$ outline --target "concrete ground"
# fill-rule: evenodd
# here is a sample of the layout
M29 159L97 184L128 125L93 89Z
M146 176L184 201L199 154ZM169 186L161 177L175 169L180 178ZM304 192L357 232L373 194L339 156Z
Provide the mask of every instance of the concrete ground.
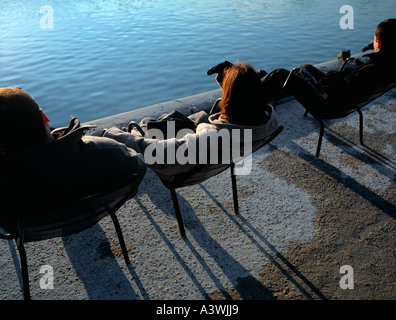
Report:
M230 175L227 171L199 185L177 190L187 232L186 240L180 237L169 192L149 169L136 197L128 202L119 210L118 215L132 263L129 267L124 262L110 217L106 217L93 227L81 233L61 238L26 244L32 299L41 300L129 299L150 300L188 300L206 299L331 300L396 300L396 192L395 183L396 161L396 89L363 108L365 147L359 144L358 115L354 114L344 119L327 121L320 159L314 157L320 125L311 117L304 117L304 109L293 99L277 106L278 121L285 129L272 143L254 154L252 173L237 177L240 213L234 216ZM0 244L0 300L18 300L23 298L18 254L14 242L2 240ZM45 264L52 267L54 278L54 289L42 289L40 284L47 274L39 271ZM351 266L347 273L339 271L342 266ZM351 287L343 290L344 283Z

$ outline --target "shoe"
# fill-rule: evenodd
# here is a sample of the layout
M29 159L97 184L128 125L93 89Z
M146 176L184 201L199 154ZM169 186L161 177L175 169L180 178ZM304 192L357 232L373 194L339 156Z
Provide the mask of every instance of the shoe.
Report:
M264 77L268 74L265 70L258 70L257 73L260 79Z

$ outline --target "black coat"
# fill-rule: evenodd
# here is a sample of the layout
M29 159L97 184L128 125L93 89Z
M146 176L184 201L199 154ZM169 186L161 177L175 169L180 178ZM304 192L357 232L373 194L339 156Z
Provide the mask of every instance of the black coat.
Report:
M395 58L388 54L379 52L365 55L364 57L368 57L370 61L361 64L352 69L346 68L342 71L336 71L328 73L318 77L319 82L324 86L325 90L328 94L330 103L335 103L349 101L355 101L358 99L366 99L366 98L379 90L383 90L387 85L396 82L396 67Z
M137 174L137 180L141 181L146 173L146 166L141 155L126 146L111 139L84 135L86 128L78 126L70 132L53 142L36 147L10 152L0 152L0 226L5 229L9 223L14 223L17 218L26 214L31 215L36 214L50 205L59 202L66 201L77 194L89 194L116 180L133 173Z

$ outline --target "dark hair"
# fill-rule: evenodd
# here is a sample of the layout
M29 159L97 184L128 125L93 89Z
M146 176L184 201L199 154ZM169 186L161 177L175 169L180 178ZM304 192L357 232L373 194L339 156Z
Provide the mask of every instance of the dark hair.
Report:
M265 114L265 110L264 106L266 105L259 77L256 72L251 66L244 64L238 64L236 65L232 65L224 70L224 77L222 83L222 88L223 94L220 103L221 114L230 122L248 125L258 125L264 121Z
M386 19L379 24L376 29L375 34L377 38L381 43L381 51L392 52L396 52L396 19Z
M32 97L19 88L0 88L0 144L9 151L26 148L42 144L46 142L47 138L44 124L39 107Z

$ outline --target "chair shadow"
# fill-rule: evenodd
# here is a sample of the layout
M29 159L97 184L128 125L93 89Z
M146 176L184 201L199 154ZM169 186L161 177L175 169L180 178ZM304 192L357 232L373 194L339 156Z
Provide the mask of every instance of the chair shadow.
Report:
M342 171L331 164L319 158L319 159L303 148L295 143L291 141L289 142L297 156L309 163L332 178L336 181L352 191L375 206L386 214L393 218L396 218L396 206L392 203L386 200L382 197Z
M231 213L209 192L205 186L200 185L201 188L211 199L228 217L249 240L275 265L286 277L290 281L296 286L307 299L314 299L314 297L298 283L288 271L278 262L276 258L280 259L282 263L283 263L301 280L322 300L327 300L327 298L305 277L300 273L296 267L292 264L256 229L252 226L248 220L244 218L242 214L236 215ZM253 237L251 232L272 252L274 256L271 255L268 250Z
M22 272L21 268L19 255L17 251L16 245L14 240L7 240L10 251L11 256L14 266L15 270L18 280L21 292L22 298L23 296L23 287Z
M392 161L392 160L366 145L357 144L333 130L327 127L327 133L326 137L329 142L338 147L345 152L354 157L358 160L369 165L383 175L391 179L395 179L396 162Z
M208 253L220 268L224 274L232 283L234 288L242 299L247 300L274 300L275 298L269 290L260 282L255 278L235 259L207 232L191 206L184 198L177 194L182 212L186 230L189 231L184 241L186 245L225 299L233 299L231 295L214 273L199 252L199 250L203 250ZM203 288L197 277L194 273L185 263L180 255L172 245L167 237L145 208L142 203L138 203L155 228L193 282L205 299L210 299L209 293ZM153 203L164 213L171 213L174 217L174 210L172 202L164 202L163 197L155 193L147 193ZM199 248L195 247L193 243L188 238L193 237ZM192 188L197 186L186 187ZM170 194L168 190L169 196L170 200Z
M183 259L171 243L171 242L158 224L157 224L148 211L139 199L136 199L136 201L151 224L155 229L163 240L166 245L171 252L190 278L191 280L200 292L205 299L210 300L210 298L208 294L199 281L192 270L186 264Z
M295 140L306 137L311 133L315 131L319 136L320 128L319 122L315 118L310 115L305 115L306 110L297 100L290 96L288 97L291 99L285 100L286 103L277 105L276 110L278 121L284 125L285 129L278 139L276 139L275 144L286 147L291 140L291 139ZM341 136L335 131L330 128L332 124L344 123L352 117L358 117L358 112L353 112L345 117L338 119L330 119L324 120L325 129L323 138L326 138L328 143L331 143L338 147L344 147L343 151L350 153L353 156L359 156L359 160L363 161L369 164L373 161L376 161L380 163L385 163L394 169L396 164L366 145L361 146L343 137L340 139ZM365 112L371 109L374 105L380 101L381 97L380 97L361 108L365 120L366 118ZM359 146L365 150L369 154L361 154L361 156L348 148L352 145ZM396 94L396 88L385 94L391 96ZM359 137L359 128L356 131L356 137ZM312 152L313 154L316 149L317 144L315 144ZM384 174L386 175L390 173L385 170ZM358 123L359 119L356 119L356 123ZM323 151L321 151L321 155L323 155ZM323 147L324 140L321 147Z
M102 228L98 224L80 233L61 238L66 252L79 278L84 284L89 299L95 300L134 299L139 299L139 297L132 287L130 283L123 273L112 252ZM17 250L13 240L8 240L10 252L21 290L21 294L23 295L22 273ZM127 265L128 269L144 299L148 299L148 295L131 265ZM103 238L98 244L89 243L84 244L84 236L92 239ZM27 251L27 256L28 260L32 258ZM59 287L62 288L62 283L58 283ZM106 284L102 283L105 278ZM86 233L85 236L81 233ZM44 245L40 243L37 245Z
M334 166L320 158L316 158L313 152L306 150L293 141L307 135L313 131L319 133L319 123L312 117L307 117L303 116L304 108L296 101L296 109L285 108L286 105L281 105L276 109L278 114L281 119L287 115L290 117L290 111L301 121L294 121L290 123L290 127L286 127L282 135L276 140L275 144L280 148L282 147L291 151L301 158L333 178L338 182L343 184L384 212L392 218L396 218L396 206L383 198ZM328 124L325 127L324 138L350 155L367 164L388 178L394 180L395 178L395 162L366 145L360 146L340 135L330 128ZM329 123L342 123L348 118L357 114L351 114L345 118L332 120L328 120ZM362 109L363 113L374 103L374 101ZM351 146L359 146L362 152L358 152L356 148L351 149ZM302 120L304 123L304 130L301 130ZM356 136L360 135L357 129Z
M79 278L83 282L87 295L90 300L119 300L140 299L138 294L135 291L119 265L116 258L112 252L109 241L101 226L97 224L86 230L80 233L62 237L64 247L72 265ZM131 265L127 265L128 269L144 299L148 299L148 295ZM117 245L119 245L117 236L115 235ZM124 258L121 262L125 264Z

